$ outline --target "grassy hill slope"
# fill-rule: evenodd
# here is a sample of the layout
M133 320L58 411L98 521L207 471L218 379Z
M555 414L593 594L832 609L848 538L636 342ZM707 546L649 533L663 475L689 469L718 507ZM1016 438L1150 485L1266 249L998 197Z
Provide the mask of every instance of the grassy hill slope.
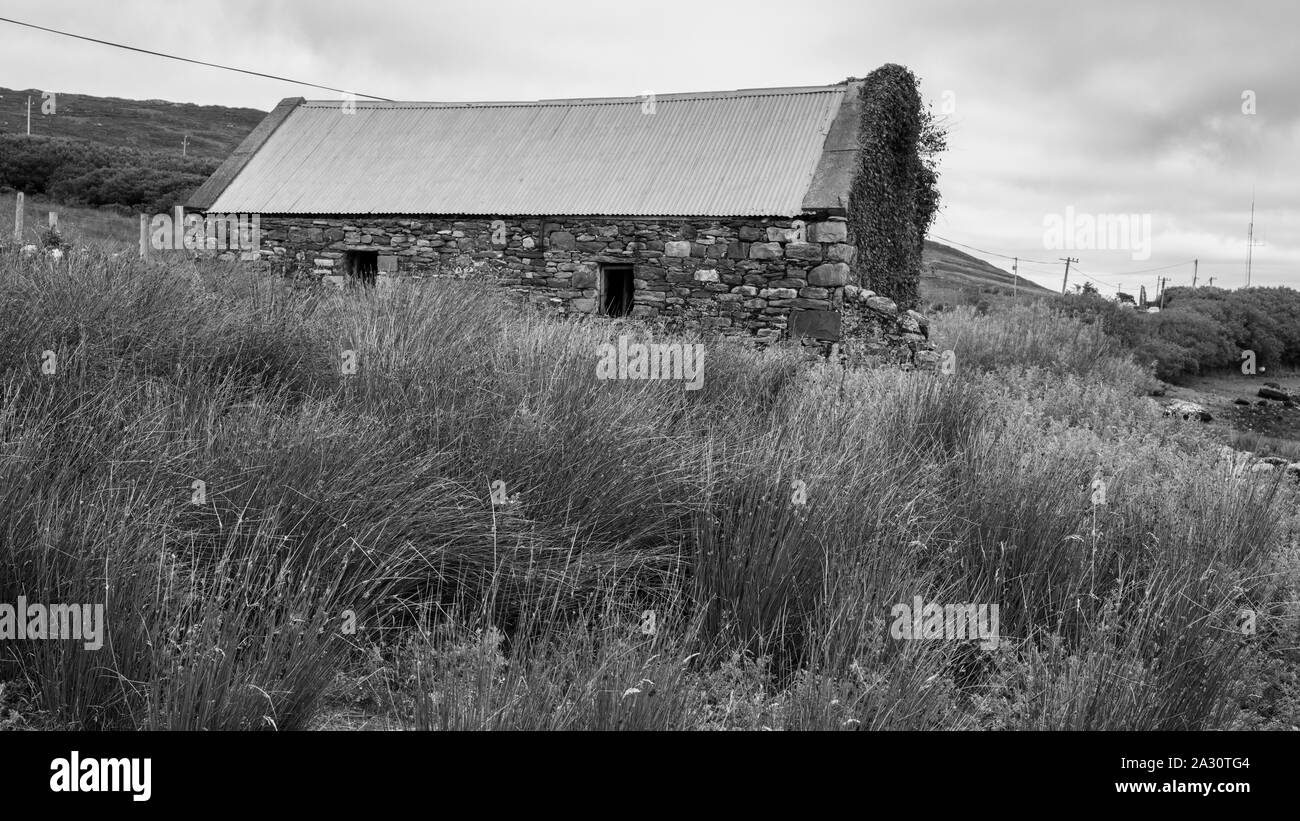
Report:
M181 153L183 139L188 136L186 153L191 156L224 159L267 113L256 109L198 105L157 100L141 101L67 93L55 93L53 114L42 114L42 91L37 89L16 90L0 87L0 133L25 134L27 125L27 100L31 97L31 131L33 135L83 139L114 146Z
M1022 277L1014 277L1010 272L946 245L926 239L923 255L921 286L922 298L927 305L975 304L981 301L1002 301L1015 295L1033 297L1048 295L1051 291Z

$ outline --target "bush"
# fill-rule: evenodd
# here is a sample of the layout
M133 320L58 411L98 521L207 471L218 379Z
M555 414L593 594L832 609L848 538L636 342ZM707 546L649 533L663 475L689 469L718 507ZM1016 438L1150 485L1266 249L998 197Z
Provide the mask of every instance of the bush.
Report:
M216 170L218 163L209 159L189 158L122 147L107 146L89 141L15 135L0 135L0 182L29 194L45 194L69 205L122 206L136 210L163 211L181 203Z
M1065 314L1087 322L1095 322L1144 364L1154 361L1156 374L1162 379L1176 381L1185 376L1239 367L1243 350L1254 351L1257 363L1277 370L1300 365L1300 292L1286 288L1250 289L1231 291L1215 288L1170 288L1165 297L1165 310L1152 315L1121 308L1118 303L1093 296L1054 297L1051 303Z

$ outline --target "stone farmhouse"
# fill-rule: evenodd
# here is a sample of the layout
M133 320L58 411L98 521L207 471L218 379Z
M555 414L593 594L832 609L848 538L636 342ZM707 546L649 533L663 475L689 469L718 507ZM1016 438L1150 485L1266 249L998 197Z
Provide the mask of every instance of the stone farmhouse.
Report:
M667 325L766 342L794 338L822 345L862 338L872 355L924 365L933 357L924 318L864 289L855 262L859 251L847 204L858 157L861 83L602 99L458 103L283 100L186 204L189 212L260 215L259 259L287 275L341 284L446 275L489 276L528 299L562 313L663 319Z

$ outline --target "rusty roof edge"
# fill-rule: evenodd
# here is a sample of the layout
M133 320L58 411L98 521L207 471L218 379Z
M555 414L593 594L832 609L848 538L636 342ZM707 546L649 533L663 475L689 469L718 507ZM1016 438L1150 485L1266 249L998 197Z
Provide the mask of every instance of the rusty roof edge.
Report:
M858 132L861 114L860 91L863 81L855 81L848 84L825 139L818 164L802 203L804 211L821 211L841 215L847 211L848 196L858 150Z
M288 117L290 113L305 102L303 97L285 98L255 127L207 180L193 192L185 205L188 210L206 210L212 205L274 132Z

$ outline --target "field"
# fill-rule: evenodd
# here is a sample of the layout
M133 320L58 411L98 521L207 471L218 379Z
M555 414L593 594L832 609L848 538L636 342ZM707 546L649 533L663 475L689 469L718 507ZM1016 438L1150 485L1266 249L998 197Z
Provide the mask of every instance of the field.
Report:
M1202 405L1214 417L1210 425L1220 429L1225 437L1238 449L1251 451L1262 456L1279 456L1300 462L1300 407L1259 399L1258 390L1267 382L1273 383L1289 393L1300 395L1300 374L1285 370L1277 373L1259 373L1246 376L1237 371L1187 378L1181 385L1169 385L1165 395L1172 399L1188 401Z
M90 248L59 260L0 254L0 601L105 602L107 637L99 651L68 642L10 641L0 662L0 727L153 729L1173 729L1294 728L1300 721L1296 682L1297 486L1280 474L1251 474L1221 452L1222 431L1165 417L1146 394L1154 380L1098 329L1034 304L985 313L962 307L934 316L938 347L955 351L953 373L917 373L810 362L796 349L752 350L707 340L704 384L597 379L597 350L620 335L666 337L637 323L544 317L473 281L440 281L375 291L291 290L245 269L190 263L152 266ZM899 637L896 608L917 600L938 605L997 606L993 642Z
M137 215L124 213L124 209L98 208L82 208L61 204L41 195L26 195L24 199L24 243L39 244L39 232L48 226L48 215L52 210L58 214L59 231L74 245L93 245L102 250L113 252L138 252L139 221ZM0 221L4 229L0 236L0 248L9 243L13 232L16 196L11 193L0 195Z

